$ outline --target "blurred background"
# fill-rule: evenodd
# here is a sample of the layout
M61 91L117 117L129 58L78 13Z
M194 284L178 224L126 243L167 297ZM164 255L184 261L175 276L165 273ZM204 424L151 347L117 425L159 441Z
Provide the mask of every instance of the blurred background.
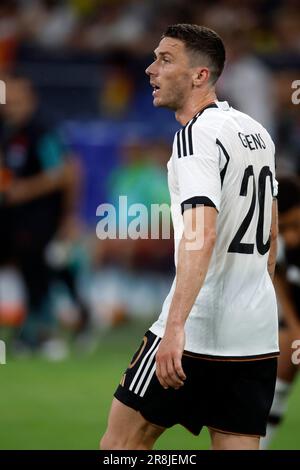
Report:
M269 130L276 144L278 176L300 177L300 106L292 103L292 82L300 78L300 10L298 0L207 1L185 0L0 0L0 79L6 83L6 104L0 104L0 338L6 341L8 363L0 367L0 449L97 448L99 438L104 429L112 395L122 373L150 323L158 315L174 274L172 240L100 240L96 237L97 207L102 203L118 204L118 195L126 195L129 203L169 203L166 172L173 136L178 127L172 112L153 108L151 89L144 71L151 61L161 35L169 24L187 22L201 24L213 28L223 37L227 50L227 64L218 86L218 97L257 119ZM300 448L297 436L300 414L296 391L291 397L290 412L274 443L274 448ZM183 429L175 428L157 444L162 448L208 448L207 433L196 440Z

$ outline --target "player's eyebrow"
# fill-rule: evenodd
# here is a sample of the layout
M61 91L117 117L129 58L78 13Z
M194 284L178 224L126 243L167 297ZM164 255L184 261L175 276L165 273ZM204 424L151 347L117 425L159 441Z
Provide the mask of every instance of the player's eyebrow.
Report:
M164 51L166 52L162 51L157 53L157 50L155 50L154 53L154 57L156 60L158 56L162 56L161 57L169 55L167 56L170 56L172 58L174 57L172 53L168 51Z

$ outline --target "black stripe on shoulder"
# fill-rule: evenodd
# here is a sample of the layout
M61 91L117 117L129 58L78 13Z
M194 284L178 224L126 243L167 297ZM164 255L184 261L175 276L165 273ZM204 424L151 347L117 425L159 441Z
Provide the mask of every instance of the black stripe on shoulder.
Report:
M222 169L220 174L221 178L221 185L223 186L224 179L227 171L228 166L230 159L230 157L224 146L219 139L216 139L216 143L221 149L226 159L226 163L223 169Z
M212 207L216 208L215 204L213 202L210 198L203 196L197 196L190 198L181 203L181 213L183 214L185 210L189 209L194 208L201 205L208 207Z
M199 116L198 117L203 114L204 111L208 109L214 108L218 108L217 104L216 103L212 103L210 104L205 107L199 112Z
M184 157L187 156L186 138L185 133L185 128L181 130L182 140L183 155Z
M176 136L177 144L177 148L178 158L181 158L182 154L181 153L180 136L180 131L177 131Z
M188 136L189 152L190 155L193 155L194 152L193 147L192 132L192 128L198 117L198 115L196 115L189 123L187 129Z
M194 154L193 142L192 135L192 128L195 123L197 120L203 113L206 109L214 108L218 108L219 107L215 103L211 103L205 107L192 118L186 125L183 129L182 131L183 139L183 145L186 146L186 141L185 132L187 131L188 148L190 156ZM186 154L188 153L184 152L184 156L188 155ZM187 149L184 146L185 150Z

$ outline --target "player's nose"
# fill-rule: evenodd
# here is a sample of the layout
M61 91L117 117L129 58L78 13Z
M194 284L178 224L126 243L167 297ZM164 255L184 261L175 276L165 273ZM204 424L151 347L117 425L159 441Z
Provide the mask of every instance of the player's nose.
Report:
M149 76L153 75L155 72L155 62L153 62L146 68L145 73Z

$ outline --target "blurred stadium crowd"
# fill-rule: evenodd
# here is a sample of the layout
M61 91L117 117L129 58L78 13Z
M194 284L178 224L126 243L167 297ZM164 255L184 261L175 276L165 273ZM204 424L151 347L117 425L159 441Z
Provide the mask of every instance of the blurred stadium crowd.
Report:
M257 119L271 132L277 146L277 169L279 174L300 174L300 107L292 103L292 82L300 78L300 10L298 0L256 0L241 2L237 0L202 1L166 0L2 0L0 4L0 79L6 83L6 104L0 104L0 328L10 329L12 351L21 354L36 350L52 359L60 359L67 354L65 339L66 331L80 344L89 343L94 331L114 325L132 317L158 314L173 274L173 242L169 240L97 240L96 235L96 208L103 202L117 203L119 195L127 195L129 203L139 202L145 204L169 202L166 173L173 133L178 127L171 112L153 109L151 91L144 72L162 33L169 24L188 22L202 24L215 29L224 39L227 49L227 64L218 86L218 97Z

